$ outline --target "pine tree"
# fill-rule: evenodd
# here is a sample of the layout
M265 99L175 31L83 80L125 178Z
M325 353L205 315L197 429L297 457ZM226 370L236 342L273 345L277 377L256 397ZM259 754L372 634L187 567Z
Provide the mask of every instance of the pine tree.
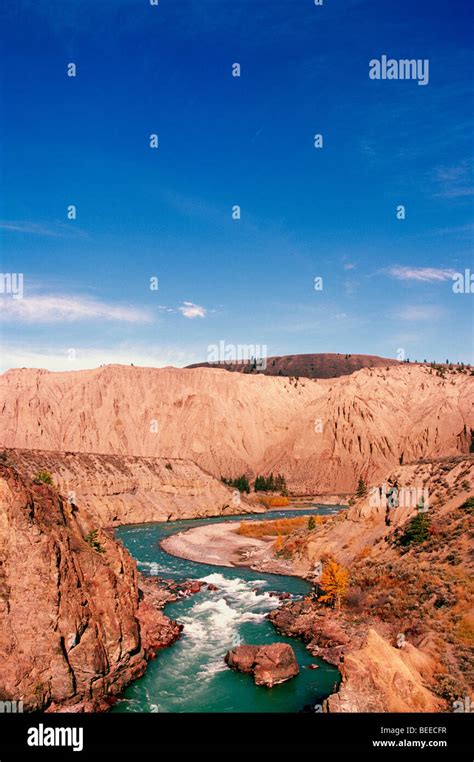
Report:
M359 479L357 488L356 493L357 498L361 498L366 496L367 492L367 485L365 481L361 476Z
M430 519L427 513L420 512L408 522L402 534L397 538L396 543L398 545L404 547L414 544L420 544L427 540L429 536L430 523Z

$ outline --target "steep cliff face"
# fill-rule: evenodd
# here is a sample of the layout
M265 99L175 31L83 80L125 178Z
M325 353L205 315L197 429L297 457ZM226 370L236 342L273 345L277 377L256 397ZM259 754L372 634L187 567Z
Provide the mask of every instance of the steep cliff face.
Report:
M147 658L160 641L164 646L179 635L179 627L158 611L153 619L144 595L140 603L135 564L126 549L102 531L91 537L95 523L82 507L72 506L53 488L44 484L36 485L23 478L12 467L0 465L0 697L12 700L23 700L25 709L52 711L60 708L69 711L93 711L106 708L110 699L145 670ZM143 639L140 625L141 605L145 621Z
M256 376L204 368L188 369L109 366L88 371L58 373L28 369L7 371L0 378L1 446L189 459L218 478L243 473L284 472L291 490L303 492L353 492L361 472L370 482L381 477L401 462L469 452L469 434L474 425L473 403L474 383L468 372L447 371L442 378L428 367L403 365L384 368L365 369L337 379L297 379Z
M79 504L95 519L98 526L105 526L129 523L140 523L233 514L247 511L252 507L234 491L187 459L167 459L79 453L67 453L28 450L5 450L8 459L25 477L33 478L40 470L46 470L52 474L54 483L63 495L71 497L72 502Z

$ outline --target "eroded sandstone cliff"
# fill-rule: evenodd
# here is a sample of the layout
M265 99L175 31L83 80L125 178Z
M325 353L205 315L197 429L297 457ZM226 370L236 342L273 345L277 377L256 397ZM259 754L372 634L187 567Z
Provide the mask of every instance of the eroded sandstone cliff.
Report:
M404 365L364 369L337 379L303 379L256 376L203 368L190 369L107 366L92 370L60 373L28 369L9 370L0 377L0 405L2 424L0 446L188 459L216 476L235 476L246 471L252 473L284 472L292 492L353 492L361 474L371 483L399 464L422 458L469 453L470 429L474 427L473 400L474 386L470 371L447 370L440 376L432 367Z
M27 478L32 478L40 471L45 470L52 474L54 483L62 494L83 507L95 520L97 526L110 526L129 523L139 523L242 513L255 508L249 505L244 498L189 460L180 458L170 459L67 452L52 452L40 450L6 450L4 456Z

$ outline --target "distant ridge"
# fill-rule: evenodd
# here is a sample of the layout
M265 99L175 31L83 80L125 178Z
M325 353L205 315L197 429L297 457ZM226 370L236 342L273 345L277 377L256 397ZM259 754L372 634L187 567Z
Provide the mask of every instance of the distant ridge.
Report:
M426 458L449 457L469 453L474 425L474 385L469 368L438 369L404 362L387 368L386 360L381 367L367 368L336 378L271 377L258 374L231 373L205 368L190 369L107 366L87 371L50 372L32 369L10 370L0 376L0 447L64 451L165 459L185 458L216 477L284 473L290 492L304 494L354 492L361 475L367 483L382 484L382 477L399 465ZM179 470L165 467L165 476L171 476L170 493Z
M266 369L260 369L251 362L232 362L212 363L206 362L198 363L186 366L190 369L204 367L223 369L233 372L274 376L317 378L335 378L353 373L366 367L387 367L401 364L397 360L370 355L330 353L320 353L316 354L298 354L270 357L266 359Z

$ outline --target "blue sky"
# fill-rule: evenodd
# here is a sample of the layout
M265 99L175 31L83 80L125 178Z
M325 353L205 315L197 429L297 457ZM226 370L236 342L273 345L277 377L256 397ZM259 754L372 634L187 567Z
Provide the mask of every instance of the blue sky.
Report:
M19 0L1 12L1 46L3 50L0 226L1 272L24 274L23 299L0 293L1 368L24 366L70 369L117 362L151 365L182 365L207 359L210 344L267 345L269 355L308 352L354 352L396 357L400 348L412 359L473 361L473 293L453 294L452 273L473 269L473 107L470 3L466 0L429 1L325 0L321 8L311 0L160 0L157 8L146 0ZM412 80L369 80L369 61L385 54L394 59L430 59L428 86ZM77 205L77 220L66 218L69 204ZM148 146L151 133L159 134L159 149ZM324 148L314 148L314 134L323 134ZM396 219L398 205L406 206L406 220ZM232 77L232 64L241 63L241 78ZM232 206L241 206L241 220L232 220ZM67 77L67 64L77 65L77 77ZM324 278L322 291L313 288L317 276ZM152 277L160 279L158 291L149 289Z

